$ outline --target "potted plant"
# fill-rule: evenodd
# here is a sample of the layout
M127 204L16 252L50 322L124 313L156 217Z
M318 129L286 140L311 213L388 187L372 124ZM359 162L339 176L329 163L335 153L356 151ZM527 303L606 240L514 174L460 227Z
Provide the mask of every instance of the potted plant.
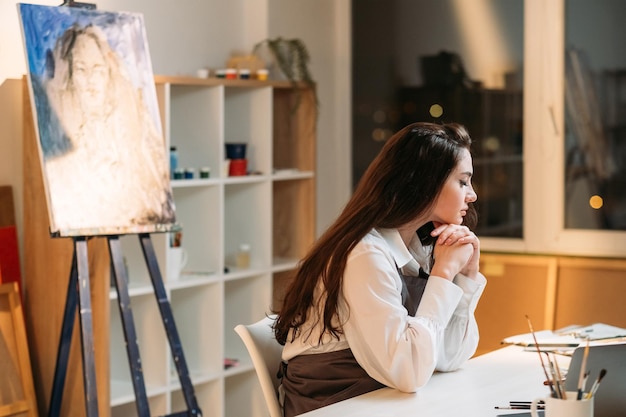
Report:
M297 38L288 39L281 37L263 39L255 45L252 53L268 62L268 66L273 69L274 78L279 78L283 77L288 80L296 87L300 81L311 87L315 84L310 72L309 67L310 56L307 48L303 41ZM294 110L298 107L300 100L299 94L296 99ZM314 90L316 106L319 106L316 90Z

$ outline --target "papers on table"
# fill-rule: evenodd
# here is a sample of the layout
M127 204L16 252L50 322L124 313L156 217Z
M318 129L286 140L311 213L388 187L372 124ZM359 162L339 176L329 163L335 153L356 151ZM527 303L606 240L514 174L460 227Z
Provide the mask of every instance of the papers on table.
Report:
M578 346L587 340L605 342L617 340L626 341L626 329L621 328L602 323L596 323L588 326L569 326L565 328L553 331L549 330L537 331L535 333L539 347L554 348L573 348ZM526 333L505 338L501 344L511 344L529 347L535 347L535 344L532 333Z

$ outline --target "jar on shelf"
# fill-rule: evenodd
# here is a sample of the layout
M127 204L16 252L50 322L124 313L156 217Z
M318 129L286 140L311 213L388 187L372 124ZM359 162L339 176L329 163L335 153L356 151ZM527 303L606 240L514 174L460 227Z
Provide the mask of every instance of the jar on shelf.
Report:
M243 242L239 247L236 257L236 264L237 268L245 269L250 267L250 252L251 248L249 244Z

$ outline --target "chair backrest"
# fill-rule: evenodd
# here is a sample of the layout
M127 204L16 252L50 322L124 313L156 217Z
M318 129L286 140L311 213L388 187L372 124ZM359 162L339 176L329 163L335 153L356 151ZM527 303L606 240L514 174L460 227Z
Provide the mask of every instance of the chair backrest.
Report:
M270 417L283 417L282 409L278 400L278 389L280 382L276 375L280 365L282 350L282 346L276 341L272 327L276 316L269 316L253 324L247 325L240 324L235 327L235 331L243 341L249 353L262 389L265 400L270 413Z

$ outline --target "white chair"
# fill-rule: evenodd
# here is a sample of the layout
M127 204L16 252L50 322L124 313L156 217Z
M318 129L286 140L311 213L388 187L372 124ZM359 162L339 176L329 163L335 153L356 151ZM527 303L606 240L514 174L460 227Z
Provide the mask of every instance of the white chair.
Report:
M239 324L234 329L244 343L250 355L271 417L283 417L282 409L278 399L278 389L280 382L276 375L281 361L282 346L276 341L272 327L276 316L269 316L253 324L247 325Z

